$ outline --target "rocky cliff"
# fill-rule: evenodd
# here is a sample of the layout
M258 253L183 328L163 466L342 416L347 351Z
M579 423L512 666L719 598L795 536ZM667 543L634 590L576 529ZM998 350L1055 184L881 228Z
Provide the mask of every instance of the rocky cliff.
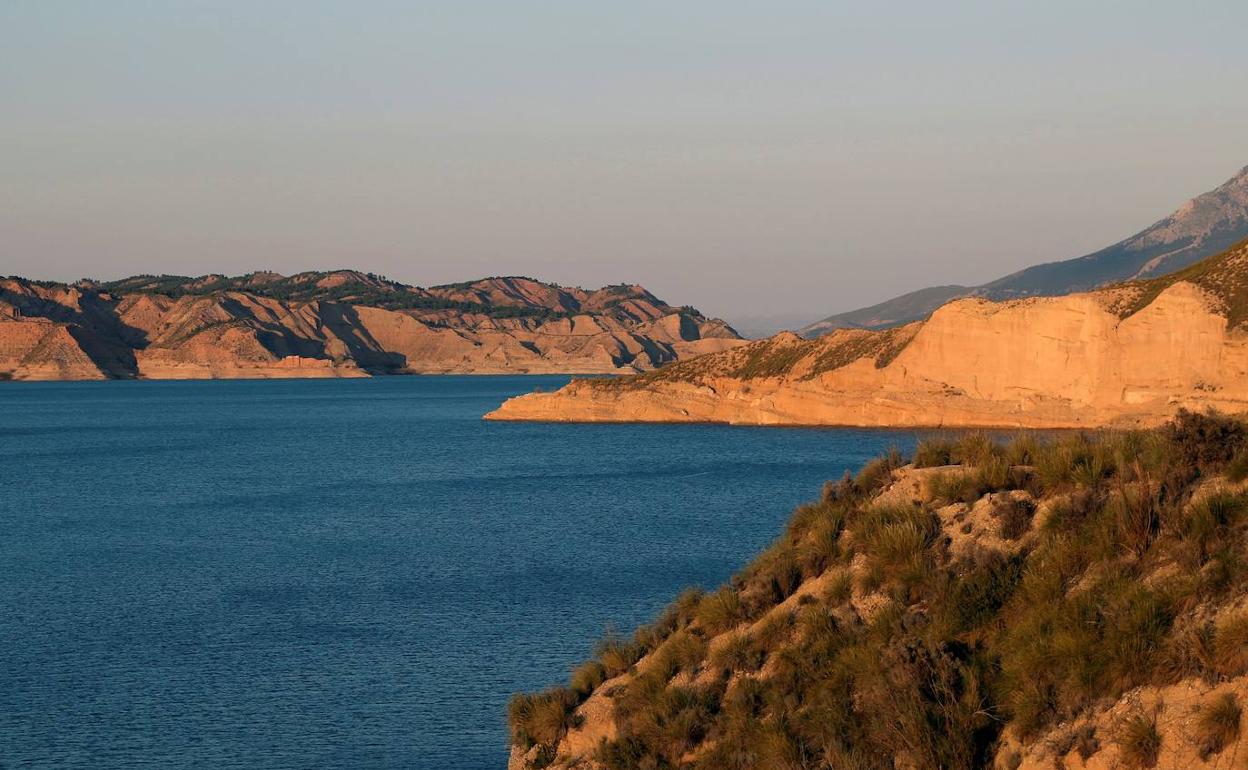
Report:
M1065 427L1157 424L1182 408L1248 411L1248 242L1178 273L1083 294L994 302L979 298L959 299L940 308L926 321L882 331L842 330L809 341L789 333L638 376L609 381L575 381L560 391L513 398L486 417L499 420L709 422L770 425Z
M1248 237L1248 166L1225 183L1189 201L1168 216L1123 241L1083 257L1033 266L980 286L939 286L912 292L872 306L831 316L801 329L801 336L814 337L841 328L881 329L923 319L953 298L973 296L996 300L1028 296L1056 296L1093 289L1111 283L1135 279L1140 280L1176 272L1219 252Z
M1236 421L1186 413L1162 430L1121 434L1069 435L1046 442L1027 435L1001 446L978 434L923 443L909 464L895 454L870 463L855 477L826 485L822 499L799 508L776 541L716 592L686 591L652 622L630 635L605 638L593 659L574 670L567 686L514 697L509 710L513 741L510 770L624 770L635 768L718 770L1138 770L1142 768L1241 768L1248 758L1240 727L1248 692L1248 574L1241 555L1248 542L1248 431Z
M284 276L262 272L240 277L141 276L108 283L86 281L71 285L0 278L0 379L351 377L396 373L634 373L698 354L721 351L743 343L730 326L687 307L671 307L639 286L621 285L590 291L553 285L526 278L496 278L433 288L412 287L354 270Z

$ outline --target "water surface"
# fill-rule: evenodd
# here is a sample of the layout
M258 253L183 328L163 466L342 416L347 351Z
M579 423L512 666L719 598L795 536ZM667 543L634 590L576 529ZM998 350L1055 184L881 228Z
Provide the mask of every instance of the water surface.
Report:
M564 383L559 377L392 377L363 381L0 383L0 767L413 768L420 770L494 770L506 766L505 703L511 692L558 684L608 625L626 630L647 620L685 585L717 586L778 534L793 505L818 495L819 485L891 446L909 449L914 434L884 431L738 428L698 425L549 425L482 422L478 417L510 395Z

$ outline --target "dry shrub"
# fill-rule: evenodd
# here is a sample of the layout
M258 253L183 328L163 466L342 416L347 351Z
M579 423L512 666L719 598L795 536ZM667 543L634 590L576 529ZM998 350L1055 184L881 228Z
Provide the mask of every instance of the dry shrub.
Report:
M854 480L854 484L858 492L863 495L870 495L886 486L891 480L893 471L904 464L904 460L897 449L892 449L885 455L870 461L860 470Z
M1219 753L1239 737L1242 715L1242 709L1235 695L1229 692L1218 695L1200 708L1197 718L1197 727L1201 760L1207 760L1211 755Z
M839 569L829 578L825 592L825 596L828 602L835 607L849 600L852 594L853 583L852 574L849 569Z
M1237 483L1241 482L1248 478L1248 451L1241 451L1232 458L1227 467L1226 473L1228 480Z
M603 665L607 678L613 678L628 671L643 656L643 651L640 645L609 633L606 638L598 645L597 656Z
M1125 718L1119 728L1119 735L1117 739L1123 761L1129 768L1151 768L1156 765L1160 751L1162 740L1156 724L1155 718L1141 714L1136 714Z
M913 459L914 465L918 468L939 467L952 464L952 460L954 445L950 440L928 439L922 441L917 445Z
M751 635L744 631L734 631L728 633L712 652L710 656L710 664L719 669L735 672L754 671L761 667L763 661Z
M1248 670L1248 611L1241 611L1222 618L1216 623L1214 635L1214 664L1217 671L1225 677L1236 676Z
M1168 682L1176 682L1184 678L1194 676L1207 677L1215 669L1214 628L1211 623L1189 623L1176 628L1167 642L1160 665L1160 672Z
M1243 422L1235 418L1214 413L1202 414L1181 409L1172 422L1163 429L1163 433L1167 436L1178 452L1180 465L1199 470L1205 470L1228 463L1243 449L1248 441L1248 433Z
M589 661L576 668L571 675L569 682L570 689L583 699L588 696L600 685L606 680L606 670L604 665L598 661Z
M990 514L998 521L1002 538L1011 541L1017 540L1029 531L1036 509L1035 501L1028 499L1006 498L995 503Z
M510 701L508 710L513 742L527 749L537 745L552 745L557 743L571 725L578 699L572 691L560 688L535 694L516 694Z
M1073 747L1085 763L1100 750L1100 743L1097 737L1095 725L1090 724L1086 724L1075 730Z
M716 635L738 623L743 617L743 611L741 599L739 593L731 587L724 586L715 593L704 597L700 603L696 612L696 620L699 626L711 635Z

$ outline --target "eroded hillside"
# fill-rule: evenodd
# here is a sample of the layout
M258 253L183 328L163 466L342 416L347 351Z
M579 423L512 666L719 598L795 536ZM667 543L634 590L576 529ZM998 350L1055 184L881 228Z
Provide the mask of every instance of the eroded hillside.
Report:
M557 393L527 395L509 401L488 417L495 419L604 422L633 421L888 426L1069 427L1159 424L1181 408L1248 411L1248 242L1180 272L1157 279L1127 283L1086 294L996 302L967 298L946 304L926 321L881 331L842 329L809 341L789 333L638 376L600 382L575 381Z
M821 500L797 509L782 537L717 592L686 591L656 621L630 636L605 638L595 658L574 671L567 687L514 698L509 711L514 746L509 767L602 770L685 768L712 770L1024 770L1245 767L1248 760L1240 729L1248 684L1248 434L1239 421L1184 413L1171 425L1153 431L991 441L981 434L924 442L909 463L894 455L870 463L858 475L826 486Z
M639 286L621 285L590 291L542 283L528 278L496 278L433 288L412 287L354 270L284 276L261 272L239 277L140 276L104 284L86 281L72 286L13 278L0 280L0 377L11 379L334 377L397 373L633 373L698 354L724 350L742 342L725 322L707 318L693 308L669 306Z

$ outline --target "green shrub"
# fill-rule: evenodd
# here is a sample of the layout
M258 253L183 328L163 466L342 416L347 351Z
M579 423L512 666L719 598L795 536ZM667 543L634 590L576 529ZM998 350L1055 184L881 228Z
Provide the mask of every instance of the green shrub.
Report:
M1242 523L1248 513L1248 496L1224 492L1217 492L1200 499L1176 516L1173 528L1183 544L1187 546L1193 557L1194 567L1203 565L1231 533L1231 529Z
M1013 467L1002 457L990 456L984 463L972 468L962 468L933 475L929 482L929 491L934 499L950 503L954 502L973 503L987 493L1020 488L1023 484L1023 474Z
M1160 530L1162 520L1158 500L1151 489L1123 486L1108 499L1106 510L1113 536L1117 543L1136 556L1141 556L1149 547ZM1103 526L1101 532L1108 532L1107 528Z
M1068 486L1094 487L1114 472L1115 466L1111 449L1104 444L1095 442L1085 434L1073 437L1067 437L1041 447L1036 451L1034 461L1036 476L1043 490L1049 493L1057 492Z
M1163 658L1159 652L1174 620L1163 595L1125 576L1102 580L1075 594L1055 596L1042 605L1033 602L1032 574L1027 574L1014 606L1015 614L1004 638L998 645L1003 673L1001 697L1009 704L1022 731L1027 734L1054 718L1069 717L1097 697L1113 696L1148 679Z

